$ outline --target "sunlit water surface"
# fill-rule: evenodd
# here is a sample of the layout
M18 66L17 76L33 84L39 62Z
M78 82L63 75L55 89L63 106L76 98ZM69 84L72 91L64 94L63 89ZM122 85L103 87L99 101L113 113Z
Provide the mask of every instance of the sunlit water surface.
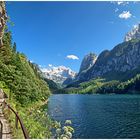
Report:
M50 97L48 107L48 111L51 117L56 120L61 121L62 123L66 120L70 120L72 121L72 125L75 130L75 133L73 134L73 138L140 138L140 95L91 95L61 94L56 94L58 95L53 95Z

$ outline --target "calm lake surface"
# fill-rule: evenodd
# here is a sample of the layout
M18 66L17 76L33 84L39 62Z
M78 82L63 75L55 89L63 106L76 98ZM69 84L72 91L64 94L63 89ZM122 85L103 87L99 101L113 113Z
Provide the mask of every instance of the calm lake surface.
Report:
M56 95L52 95L50 98L48 106L48 110L51 117L56 120L61 121L62 123L66 120L70 120L72 121L72 125L75 130L75 133L73 134L73 138L140 138L140 95L86 95L62 94L58 94Z

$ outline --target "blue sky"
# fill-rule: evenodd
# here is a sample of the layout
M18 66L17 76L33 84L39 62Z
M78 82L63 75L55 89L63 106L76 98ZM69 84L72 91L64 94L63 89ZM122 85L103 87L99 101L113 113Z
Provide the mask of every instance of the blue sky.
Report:
M126 33L136 24L140 21L140 3L136 2L73 2L7 2L7 11L10 17L12 22L14 22L14 26L10 26L13 35L13 39L17 44L17 50L26 54L29 59L42 66L47 66L51 64L55 66L63 65L69 67L73 70L78 72L81 62L84 56L90 52L93 52L99 55L99 53L106 49L111 49L117 44L122 42Z

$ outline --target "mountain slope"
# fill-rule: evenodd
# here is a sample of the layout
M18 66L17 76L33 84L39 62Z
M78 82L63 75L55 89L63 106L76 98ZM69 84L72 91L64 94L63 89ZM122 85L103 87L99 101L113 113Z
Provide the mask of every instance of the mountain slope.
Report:
M58 90L59 89L61 88L53 81L49 79L45 78L44 79L43 77L44 81L46 81L51 91L54 92Z
M111 50L104 50L98 57L94 64L85 71L82 72L80 71L74 80L72 85L77 84L81 82L88 81L92 79L100 78L104 78L107 80L126 80L133 77L134 76L139 73L140 73L140 32L140 24L136 27L131 31L132 32L127 34L125 38L127 38L131 33L131 37L129 36L129 39L126 39L126 41L117 45ZM90 61L88 62L87 60L87 66Z
M93 66L85 73L78 78L82 81L85 81L90 80L90 79L99 77L106 78L109 80L117 79L118 80L122 80L127 78L126 76L129 70L131 72L139 69L140 63L140 59L139 61L140 55L140 41L138 40L130 40L132 41L124 42L118 45L110 51L107 50L102 52L98 57L98 58Z
M32 63L28 62L28 60L24 54L16 51L16 43L12 44L11 37L11 33L8 31L6 31L4 35L3 40L4 45L0 48L0 81L1 85L0 88L3 88L2 85L10 90L9 94L10 98L14 98L19 103L23 106L25 106L30 103L36 102L37 101L46 99L50 94L50 92L48 86L46 82L42 80L36 68Z
M92 67L94 65L97 58L97 57L94 53L90 53L86 55L82 61L80 68L80 69L79 73L83 73L82 72L87 70L91 68L89 67Z

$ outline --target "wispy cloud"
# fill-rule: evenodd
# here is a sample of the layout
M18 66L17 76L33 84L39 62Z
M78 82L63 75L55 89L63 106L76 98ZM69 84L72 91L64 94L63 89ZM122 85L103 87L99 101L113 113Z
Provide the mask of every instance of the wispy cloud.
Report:
M130 3L127 1L111 1L111 3L123 6L128 5Z
M126 19L131 18L132 14L131 15L130 11L123 11L120 15L119 13L119 18L124 19Z
M78 56L74 55L67 55L66 58L69 59L78 60L79 59Z
M118 6L119 5L123 5L124 6L129 4L129 2L127 1L117 1Z
M123 4L123 1L118 1L117 4L119 5Z

